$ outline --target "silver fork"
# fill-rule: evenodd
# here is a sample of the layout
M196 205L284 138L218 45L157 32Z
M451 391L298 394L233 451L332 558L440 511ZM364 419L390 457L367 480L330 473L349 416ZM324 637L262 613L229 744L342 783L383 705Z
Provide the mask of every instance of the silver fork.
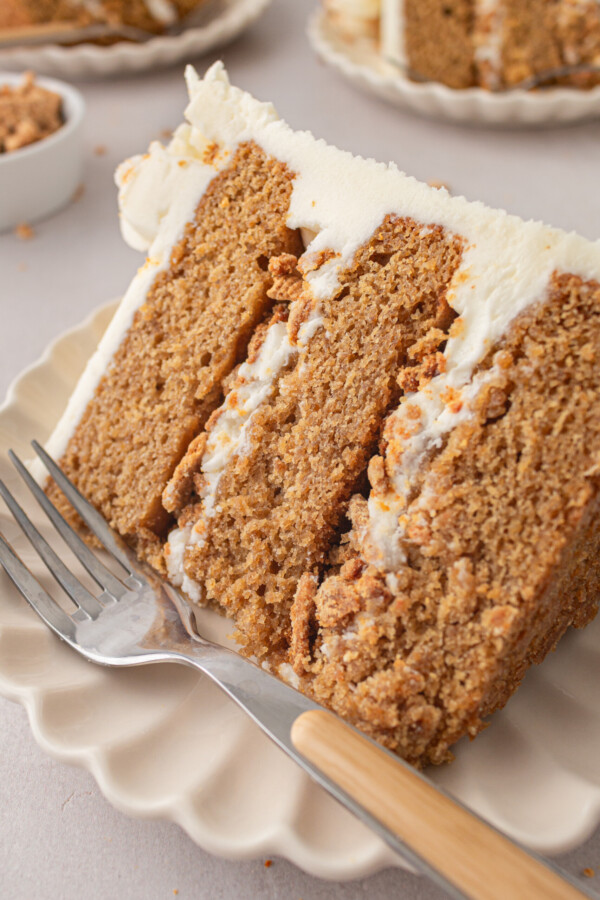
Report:
M330 712L233 651L205 640L197 631L194 613L183 596L138 560L35 440L32 445L53 479L120 570L118 577L95 555L59 513L19 458L12 451L8 454L19 473L63 539L99 587L97 592L90 591L63 563L1 480L0 494L37 553L76 608L71 614L64 611L28 570L0 533L0 564L33 609L58 636L88 660L102 665L125 666L174 661L195 667L225 691L271 739L342 804L377 833L394 850L453 897L498 900L513 897L549 900L572 900L588 895L572 877L542 858L521 848L433 784L429 779Z

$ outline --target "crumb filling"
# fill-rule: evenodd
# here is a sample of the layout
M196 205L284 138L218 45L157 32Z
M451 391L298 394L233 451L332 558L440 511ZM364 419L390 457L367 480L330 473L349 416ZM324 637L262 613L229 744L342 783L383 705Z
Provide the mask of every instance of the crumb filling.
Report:
M58 131L64 123L64 116L61 96L36 83L34 73L26 72L20 85L0 84L0 154L13 152L39 141Z

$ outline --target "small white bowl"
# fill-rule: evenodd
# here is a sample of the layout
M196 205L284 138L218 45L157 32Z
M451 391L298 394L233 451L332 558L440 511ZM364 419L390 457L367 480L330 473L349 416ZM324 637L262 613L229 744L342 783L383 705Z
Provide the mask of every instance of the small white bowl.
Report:
M82 179L83 157L82 128L86 103L79 91L61 81L35 77L39 85L60 95L63 101L64 124L55 132L49 136L15 151L0 154L0 231L10 230L21 223L30 224L48 216L64 206L74 194ZM22 82L23 74L0 72L0 86L5 84L16 85Z

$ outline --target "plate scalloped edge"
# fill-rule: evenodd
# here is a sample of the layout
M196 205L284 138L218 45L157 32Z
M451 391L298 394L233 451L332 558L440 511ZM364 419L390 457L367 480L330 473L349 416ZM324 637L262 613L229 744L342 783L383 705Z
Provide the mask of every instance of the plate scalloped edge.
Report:
M159 35L144 43L120 42L107 46L80 44L70 47L49 44L33 47L0 48L0 68L33 68L39 73L70 78L90 77L95 78L133 72L139 72L174 64L183 60L187 61L232 40L262 14L272 0L228 0L228 7L204 26L190 28L177 35Z
M554 88L538 91L513 90L502 93L494 93L478 88L456 90L436 82L415 82L397 72L388 64L366 43L355 51L336 36L328 26L323 12L318 9L310 17L307 28L308 38L317 55L328 65L337 70L356 87L374 94L396 105L427 116L460 123L502 127L526 126L535 127L571 123L600 115L600 86L587 90Z
M155 666L132 670L110 670L90 666L54 638L8 585L0 571L0 693L25 705L35 739L50 756L89 769L109 802L129 815L166 818L178 823L203 849L236 859L275 855L284 856L311 874L337 880L364 877L390 865L403 865L380 841L313 784L212 685L181 666ZM475 743L460 742L454 764L432 772L434 779L510 835L541 852L558 853L585 841L600 823L600 698L594 688L600 678L600 622L599 618L583 632L569 634L543 665L530 672L522 688ZM0 467L4 480L16 482L3 456L9 442L26 454L30 435L44 440L111 315L114 303L101 308L50 345L41 359L14 381L0 410ZM0 510L0 524L28 564L34 565L7 516ZM225 638L225 621L211 613L206 621L215 636Z

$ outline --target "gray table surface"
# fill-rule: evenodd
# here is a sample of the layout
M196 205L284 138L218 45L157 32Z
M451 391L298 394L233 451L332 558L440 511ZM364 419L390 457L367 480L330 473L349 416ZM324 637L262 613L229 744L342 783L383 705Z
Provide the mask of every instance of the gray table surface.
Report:
M445 894L420 878L392 868L362 881L332 883L320 881L279 858L267 869L262 861L230 861L207 855L172 822L132 820L110 807L88 773L48 759L34 743L23 708L0 698L0 897L12 900L90 898L259 898L294 900L365 898L383 900L391 897L437 900ZM453 191L529 218L541 219L595 239L600 236L599 121L538 131L468 128L422 119L358 92L314 58L303 32L310 4L277 0L263 18L233 44L196 62L201 72L220 55L225 61L233 82L272 102L289 123L363 156L396 161L401 168L423 180L443 180ZM181 65L165 71L79 84L87 102L85 188L82 197L54 217L36 226L33 239L21 242L13 233L0 235L1 310L0 341L0 398L22 369L37 359L53 336L81 321L94 307L123 292L141 259L123 243L118 228L112 172L118 163L179 123L186 98ZM559 859L576 876L589 866L600 872L600 830L586 844ZM600 885L600 873L585 885Z

